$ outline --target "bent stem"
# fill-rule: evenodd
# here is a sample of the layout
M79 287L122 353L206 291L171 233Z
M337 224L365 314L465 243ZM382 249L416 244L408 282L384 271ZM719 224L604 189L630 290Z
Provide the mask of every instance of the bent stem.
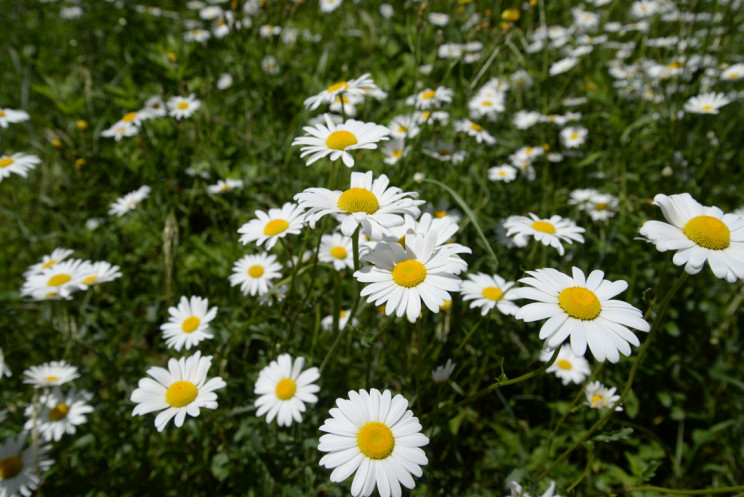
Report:
M553 462L550 467L538 474L536 481L547 475L580 446L600 427L614 414L616 408L620 406L629 393L637 372L639 366L660 326L663 317L671 299L687 279L688 275L684 270L674 285L665 296L661 303L657 314L651 327L648 338L643 344L635 361L634 362L623 390L618 401L576 441Z

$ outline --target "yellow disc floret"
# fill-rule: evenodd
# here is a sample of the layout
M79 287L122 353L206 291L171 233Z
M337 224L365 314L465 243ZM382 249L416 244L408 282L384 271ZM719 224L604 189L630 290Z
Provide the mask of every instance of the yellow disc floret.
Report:
M545 233L551 234L555 234L556 230L554 226L550 223L545 221L534 221L531 226L534 230Z
M65 418L69 411L69 406L63 403L58 403L54 408L50 410L48 416L51 421L58 421Z
M3 168L8 166L14 163L14 159L13 159L9 157L3 157L1 158L0 159L0 168Z
M503 291L498 288L494 286L490 286L482 290L482 296L487 299L494 301L498 301L503 295Z
M70 281L72 276L68 274L59 274L51 277L48 281L47 286L59 286Z
M267 223L264 228L264 235L269 236L274 236L279 234L285 231L289 227L289 223L285 220L281 219L275 219Z
M350 146L357 144L357 139L355 135L349 131L343 130L338 130L330 134L326 140L326 146L332 149L337 150L343 150Z
M16 477L21 471L23 467L23 463L22 459L16 456L11 456L0 460L0 481L10 479Z
M418 261L412 259L400 262L395 265L392 271L392 278L395 283L404 287L409 288L415 287L424 281L427 273L424 265Z
M393 451L395 444L395 439L389 427L382 423L378 422L370 422L362 426L357 436L357 443L360 450L364 455L371 459L379 460L387 458Z
M348 89L349 87L348 83L346 81L342 81L328 87L327 92L330 93L341 90L344 91Z
M191 333L195 331L199 327L200 323L200 318L195 316L190 316L183 321L182 326L182 331L186 333Z
M556 365L560 368L564 370L570 370L574 367L573 366L571 362L565 359L561 359L557 361L556 360Z
M252 265L248 270L248 275L254 278L258 278L262 276L264 273L264 268L260 265Z
M284 378L278 382L275 389L275 393L277 397L281 400L287 400L291 399L294 395L296 391L296 383L290 378Z
M347 255L348 255L346 250L344 247L340 246L335 246L331 248L330 252L331 256L337 259L346 259Z
M431 99L435 97L436 93L434 90L428 89L421 93L420 98L426 100Z
M179 102L177 106L178 109L183 110L187 109L189 107L189 103L185 101L181 101L183 102Z
M364 212L370 215L376 212L379 208L379 202L376 196L370 191L364 188L352 188L342 193L337 203L338 208L346 212L351 213Z
M582 320L593 320L601 313L601 305L596 295L591 291L583 287L570 287L561 291L558 297L560 307L571 317Z
M188 405L196 399L198 392L197 387L189 381L182 380L172 383L167 389L165 397L166 402L173 407L180 408Z
M727 248L730 242L730 231L727 225L717 218L703 215L694 217L686 223L683 229L684 234L691 240L697 244L703 247L714 250L721 250Z

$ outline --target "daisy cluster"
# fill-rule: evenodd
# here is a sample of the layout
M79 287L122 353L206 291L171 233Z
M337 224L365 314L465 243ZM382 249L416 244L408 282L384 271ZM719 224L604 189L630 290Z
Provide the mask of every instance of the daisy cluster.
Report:
M0 150L0 183L12 174L15 174L25 178L28 172L41 163L41 159L35 155L18 152L6 155L3 150ZM0 108L0 128L8 128L9 124L13 124L27 121L31 118L28 113L22 110L18 110L7 108Z
M135 111L128 112L114 124L99 134L103 137L112 137L118 142L123 138L138 135L143 123L149 120L170 116L178 120L190 118L201 106L201 102L193 93L185 97L181 96L172 96L165 103L160 95L153 95L146 100L142 109Z

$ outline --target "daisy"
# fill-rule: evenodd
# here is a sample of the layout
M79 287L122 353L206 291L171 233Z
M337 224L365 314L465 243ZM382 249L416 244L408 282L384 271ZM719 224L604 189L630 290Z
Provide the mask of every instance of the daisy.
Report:
M168 109L168 114L172 117L174 117L178 120L191 117L195 111L199 109L201 105L201 101L197 99L193 93L188 96L189 97L174 96L169 99L166 105Z
M431 141L424 143L423 153L428 156L443 162L451 162L454 164L458 164L465 160L467 156L467 152L462 150L455 150L454 146L438 139L435 143Z
M245 224L238 229L238 233L242 234L239 241L244 245L254 241L258 247L266 242L265 250L270 250L277 242L279 238L283 238L287 235L292 234L299 234L304 226L304 209L299 208L295 203L287 202L280 208L275 208L269 209L268 213L258 210L255 211L256 218Z
M243 180L237 180L229 178L225 180L220 180L214 185L208 185L207 188L208 193L215 194L219 194L236 189L241 188L244 186Z
M344 269L353 269L353 248L352 239L339 233L327 235L322 235L318 255L318 261L326 263L332 263L336 271L340 271Z
M330 104L329 108L330 112L341 113L349 117L355 117L357 113L356 106L364 102L364 98L362 96L352 95L347 95L343 94L343 95L336 96L332 103Z
M338 325L340 330L344 329L347 324L348 324L350 316L350 310L341 310L339 314ZM321 327L326 331L332 331L333 327L333 323L334 315L329 315L324 317L321 321ZM352 326L356 326L360 323L357 318L353 318L351 321Z
M316 110L322 103L330 104L334 102L336 98L343 94L347 96L363 96L365 93L365 89L376 89L377 87L368 72L358 78L346 81L341 81L336 83L314 96L307 98L304 102L305 107L311 110Z
M517 112L514 116L512 121L516 128L523 130L529 129L531 127L541 121L542 117L543 117L541 113L536 111L526 111L522 110Z
M144 185L136 190L129 193L112 203L108 212L109 215L115 215L119 217L136 208L138 204L149 197L151 189L148 185Z
M581 384L591 372L588 361L584 357L575 355L569 346L561 345L558 355L554 363L546 369L546 373L553 373L562 381L563 385L567 385L571 383ZM540 361L547 362L552 358L554 351L544 349L540 355Z
M444 383L448 381L455 368L456 364L452 362L449 358L444 365L439 365L436 369L432 371L432 378L435 383Z
M209 323L215 318L218 308L216 307L208 308L208 300L194 295L189 300L183 295L177 307L171 307L167 310L170 316L169 321L160 327L167 346L179 352L183 347L187 350L208 338L213 338L213 334L209 330Z
M578 58L572 57L568 57L555 62L550 66L549 71L549 75L552 76L564 73L576 66L578 62Z
M744 63L738 63L730 66L723 71L720 76L720 80L731 81L739 80L744 78Z
M677 250L673 258L674 264L680 266L684 264L687 274L695 274L699 272L706 261L717 278L724 278L732 284L738 279L744 279L744 218L734 214L727 214L717 207L702 206L688 192L669 196L661 194L656 195L653 203L661 208L665 218L670 224L658 221L647 221L640 229L640 233L655 244L658 251Z
M22 110L15 110L7 108L0 108L0 127L7 128L9 123L14 123L26 121L30 119L30 117L28 113Z
M194 417L199 416L200 408L217 409L216 390L227 386L222 378L216 377L207 380L207 373L212 361L212 356L201 357L201 352L197 351L193 356L178 359L170 358L167 369L152 366L147 372L152 378L139 379L138 388L132 392L130 400L138 405L133 409L132 416L141 415L156 411L162 411L155 417L155 426L160 433L174 416L175 427L182 427L186 414Z
M161 95L153 95L146 100L144 104L144 109L149 114L150 118L154 118L165 117L167 114L166 106L162 99Z
M514 297L512 293L507 291L516 283L507 281L498 275L490 275L481 272L468 275L468 279L462 283L461 291L464 301L472 300L470 308L481 307L481 315L484 316L495 307L503 314L512 315L516 314L519 308L513 301Z
M479 93L472 99L468 103L470 117L474 119L479 119L485 116L490 121L495 121L498 117L500 113L504 112L505 108L505 94L502 90L488 93Z
M21 295L28 296L35 300L56 299L70 299L72 293L81 290L86 290L88 286L82 282L88 275L89 262L78 259L73 259L60 262L49 267L36 274L30 275L21 288Z
M557 215L552 216L548 219L542 219L533 213L529 213L530 217L520 216L510 216L504 225L507 230L507 236L518 236L522 237L531 236L537 241L555 248L561 256L564 255L564 249L560 241L565 241L569 243L576 241L580 243L584 243L584 239L581 235L586 229L577 226L572 220L563 218Z
M393 118L388 126L391 132L391 136L395 139L415 138L420 132L420 118L419 114L415 113L413 114L399 115Z
M608 409L613 408L617 411L621 411L624 409L621 406L615 407L615 405L620 399L620 395L615 395L616 387L609 388L603 385L599 381L595 381L588 384L585 390L586 399L587 399L586 405L592 408L599 409Z
M38 431L44 440L59 442L65 433L73 435L76 431L76 426L87 422L86 415L94 411L93 407L87 404L92 398L92 394L84 390L77 392L70 390L64 395L58 385L49 394L42 397L41 402L42 407L37 419L29 419L25 424L24 429L30 432L35 424ZM28 407L26 414L29 418L33 415L33 406Z
M314 127L308 126L302 128L308 135L294 139L291 146L302 145L300 157L310 156L306 162L307 166L324 157L330 155L330 160L334 161L341 158L346 166L351 168L354 164L354 160L349 151L359 149L376 149L378 142L388 140L390 132L387 127L371 123L367 123L351 119L340 125L335 125L329 117L325 116L326 125L320 124Z
M113 137L118 143L123 137L127 137L137 135L139 132L139 128L130 122L120 122L122 121L116 123L108 129L101 132L99 136L106 137Z
M479 144L484 142L488 145L492 145L496 143L496 139L491 135L480 125L468 119L454 120L454 127L456 131L467 133L470 136L474 137Z
M122 276L122 273L119 272L120 268L118 265L113 265L106 261L98 261L87 265L81 271L83 274L82 284L89 285L99 284L112 281Z
M566 148L577 148L585 143L588 132L588 129L581 127L568 127L561 130L560 137L563 144Z
M41 160L38 156L21 153L16 153L11 156L0 155L0 182L5 178L10 176L13 173L25 178L28 171L34 169L36 165L40 164Z
M141 122L150 118L150 114L147 109L143 109L138 111L130 112L124 115L114 126L124 124L131 124L138 127L143 123Z
M0 350L0 380L4 377L11 377L12 373L5 361L4 353L3 352L1 347Z
M221 74L216 83L217 89L222 90L227 89L232 86L233 82L233 77L229 72Z
M401 497L401 485L412 490L416 486L412 476L420 477L423 473L420 467L429 463L422 448L429 443L429 439L420 432L422 428L418 420L408 408L408 401L401 395L393 396L387 389L381 393L375 389L348 392L349 399L336 399L336 407L329 411L330 416L319 429L327 434L320 436L318 451L329 452L321 458L320 465L328 469L333 469L330 478L332 482L342 482L355 473L350 492L355 497L369 497L376 487L382 497Z
M579 206L579 209L587 211L593 221L603 221L613 217L618 208L619 203L619 199L613 195L605 193L597 192L591 196L587 202Z
M444 13L433 12L429 12L428 19L431 24L438 26L446 26L449 22L449 16Z
M628 357L631 352L629 344L639 346L639 339L628 327L647 332L651 329L640 310L625 302L610 299L628 288L627 282L620 280L613 282L604 279L604 272L594 269L587 278L580 269L573 267L571 277L551 268L546 268L526 272L530 276L519 281L534 288L519 288L512 290L515 298L524 298L537 301L521 307L514 317L530 322L549 318L540 330L539 339L545 339L545 348L554 349L564 343L569 336L572 350L576 356L584 356L587 346L598 361L608 360L613 363L618 361L621 353Z
M280 67L277 62L275 57L271 55L267 55L262 59L261 63L261 67L264 72L271 75L276 74L280 71Z
M195 28L184 33L183 36L184 41L191 42L206 42L211 36L211 32L205 29L201 29Z
M305 219L313 229L319 219L327 214L337 214L341 223L340 230L345 236L351 236L360 224L369 238L379 240L387 228L404 224L403 213L417 218L421 211L416 207L424 202L415 199L418 195L414 192L404 192L398 187L388 187L389 179L384 174L373 180L372 171L364 173L351 173L350 188L344 192L327 190L323 188L308 188L294 197L302 209L308 208Z
M508 183L516 179L517 173L517 169L511 165L505 164L499 166L495 166L488 169L488 179L492 181L500 181Z
M55 248L51 254L42 256L42 261L36 264L29 266L27 270L22 275L27 278L33 274L37 274L59 262L61 262L74 252L73 250L64 248Z
M263 253L255 255L247 255L235 262L233 269L233 273L230 277L231 286L240 285L240 288L244 295L249 295L253 296L266 294L269 290L269 285L277 278L281 276L280 272L282 268L280 264L276 262L276 255Z
M320 0L320 9L322 13L327 13L337 10L341 5L343 0Z
M451 103L454 92L454 90L440 86L435 90L427 88L416 94L408 97L406 100L406 104L414 107L417 109L424 109L437 108L446 103Z
M276 416L278 426L291 426L293 420L299 423L303 420L301 414L306 410L305 403L317 403L318 399L315 394L321 389L313 383L320 377L318 368L314 367L302 371L305 361L304 357L298 357L293 360L289 354L283 354L260 371L253 393L259 396L255 403L257 410L256 415L260 417L266 414L266 422L270 423Z
M435 250L437 239L436 232L431 231L425 234L405 235L404 245L397 243L380 243L372 250L363 256L363 260L373 264L353 273L359 282L370 283L362 289L361 295L376 306L386 304L384 312L387 316L395 313L398 318L405 314L410 322L414 322L420 317L422 301L433 313L438 313L441 306L448 300L452 300L449 292L457 292L460 287L460 278L454 273L459 272L457 266L450 261L450 253L446 250Z
M710 92L691 97L684 105L685 112L700 114L719 114L718 109L726 105L731 102L723 93Z
M411 148L410 146L406 147L402 139L393 139L385 144L382 148L382 152L386 157L382 160L387 164L392 165L398 162L410 152Z
M65 384L79 377L78 368L68 364L64 361L53 361L36 366L32 366L22 374L26 377L23 382L32 385L37 388L57 386Z
M31 496L41 482L41 478L39 474L44 472L52 466L53 462L48 456L51 446L47 445L30 446L23 449L26 444L27 432L23 431L16 437L8 436L0 446L0 495L11 497L18 495Z

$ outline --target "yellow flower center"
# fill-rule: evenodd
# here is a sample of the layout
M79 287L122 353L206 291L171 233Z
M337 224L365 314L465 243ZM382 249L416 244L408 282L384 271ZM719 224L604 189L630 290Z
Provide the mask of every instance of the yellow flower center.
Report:
M183 321L182 326L182 331L186 333L191 333L195 331L199 327L200 323L200 318L195 316L190 316Z
M399 125L398 128L398 132L401 133L406 133L408 130L408 128L401 125Z
M571 370L573 366L571 362L565 359L561 359L556 362L556 363L558 367L564 370Z
M435 217L440 219L445 217L446 215L447 217L447 212L444 210L439 210L434 212L434 217Z
M685 62L671 62L668 67L672 69L676 69L681 68L685 66Z
M3 157L1 158L0 159L0 168L3 168L8 166L14 163L14 159L13 159L9 157Z
M252 265L248 270L248 275L254 278L258 278L262 276L264 273L264 268L260 265Z
M395 265L392 271L392 277L394 282L404 287L409 288L417 286L425 280L427 272L425 266L418 261L412 259L400 262Z
M346 81L342 81L332 85L328 87L327 91L328 93L332 93L339 90L346 90L350 87Z
M51 277L48 281L47 286L59 286L70 281L72 276L68 274L59 274Z
M712 105L705 105L701 107L702 110L706 112L713 110L715 107Z
M431 99L435 97L436 93L434 90L428 89L421 93L420 97L422 100L426 100Z
M4 111L0 109L0 117L4 117L5 115Z
M392 152L392 157L397 158L401 158L403 154L403 150L396 150Z
M498 288L494 286L489 286L482 291L482 296L487 299L494 301L498 301L503 295L503 291Z
M290 378L284 378L278 382L275 389L275 393L277 397L281 400L287 400L291 399L294 395L296 391L296 383Z
M737 72L733 72L728 75L729 80L730 79L738 79L741 75L741 74Z
M98 279L99 279L99 276L95 275L93 275L86 278L82 281L82 283L87 285L92 283Z
M342 246L335 246L331 248L330 252L331 256L337 259L346 259L347 255L348 255L346 249Z
M608 204L606 203L598 203L594 206L596 210L605 210L608 208Z
M347 314L348 313L344 310L341 310L339 313L339 317L341 318L345 318Z
M364 212L369 215L375 213L379 208L379 202L376 196L370 191L364 188L352 188L342 193L337 203L338 208L346 212L351 213Z
M289 223L285 220L281 219L276 219L267 223L264 228L264 235L269 236L274 236L279 234L285 231L289 227Z
M717 218L703 215L694 217L685 224L683 231L688 238L697 244L703 247L714 250L721 250L727 248L730 242L730 231L727 225Z
M602 407L606 406L606 401L601 395L595 394L592 396L591 403L596 407Z
M22 459L16 456L11 456L0 460L0 481L7 480L16 477L21 471L23 467L23 463Z
M58 262L56 259L53 259L49 261L41 266L42 269L46 269L46 268L50 267Z
M339 130L330 134L326 140L326 146L332 149L339 150L343 150L350 146L354 145L358 142L354 134L348 131L343 130Z
M450 300L445 300L443 304L439 306L439 309L445 311L451 308L452 304L452 301Z
M197 387L189 381L182 380L175 382L168 387L165 397L166 402L173 407L180 408L188 405L196 399L198 392Z
M48 376L44 379L49 382L55 382L59 380L59 377L55 376Z
M527 147L524 151L525 155L531 155L533 151L533 147Z
M571 317L582 320L593 320L601 313L601 306L598 298L593 292L583 287L570 287L561 291L558 297L560 307Z
M506 9L502 12L501 16L503 20L511 22L515 22L520 19L520 14L519 10L512 8L508 9Z
M395 439L389 427L382 423L378 422L370 422L362 426L357 436L357 443L360 450L364 455L371 459L379 460L387 458L393 451L395 444Z
M554 226L550 223L545 221L534 221L531 226L534 230L550 234L555 234L556 230Z
M569 137L571 140L575 140L578 139L579 135L577 132L572 132Z
M54 408L50 410L48 416L51 421L58 421L64 419L67 415L69 411L69 406L63 403L58 403Z
M442 149L437 152L439 156L448 156L452 155L452 152L448 151L450 150Z
M130 112L123 116L122 121L127 122L131 122L135 120L137 116L137 114L133 112Z
M483 127L475 123L471 123L469 127L471 129L475 131L479 132L483 131Z
M492 101L488 100L483 100L481 103L481 105L485 107L489 107L493 105Z
M426 120L428 120L431 116L431 112L427 111L421 113L421 119Z
M178 109L183 110L188 108L189 106L188 102L181 102L177 104Z

